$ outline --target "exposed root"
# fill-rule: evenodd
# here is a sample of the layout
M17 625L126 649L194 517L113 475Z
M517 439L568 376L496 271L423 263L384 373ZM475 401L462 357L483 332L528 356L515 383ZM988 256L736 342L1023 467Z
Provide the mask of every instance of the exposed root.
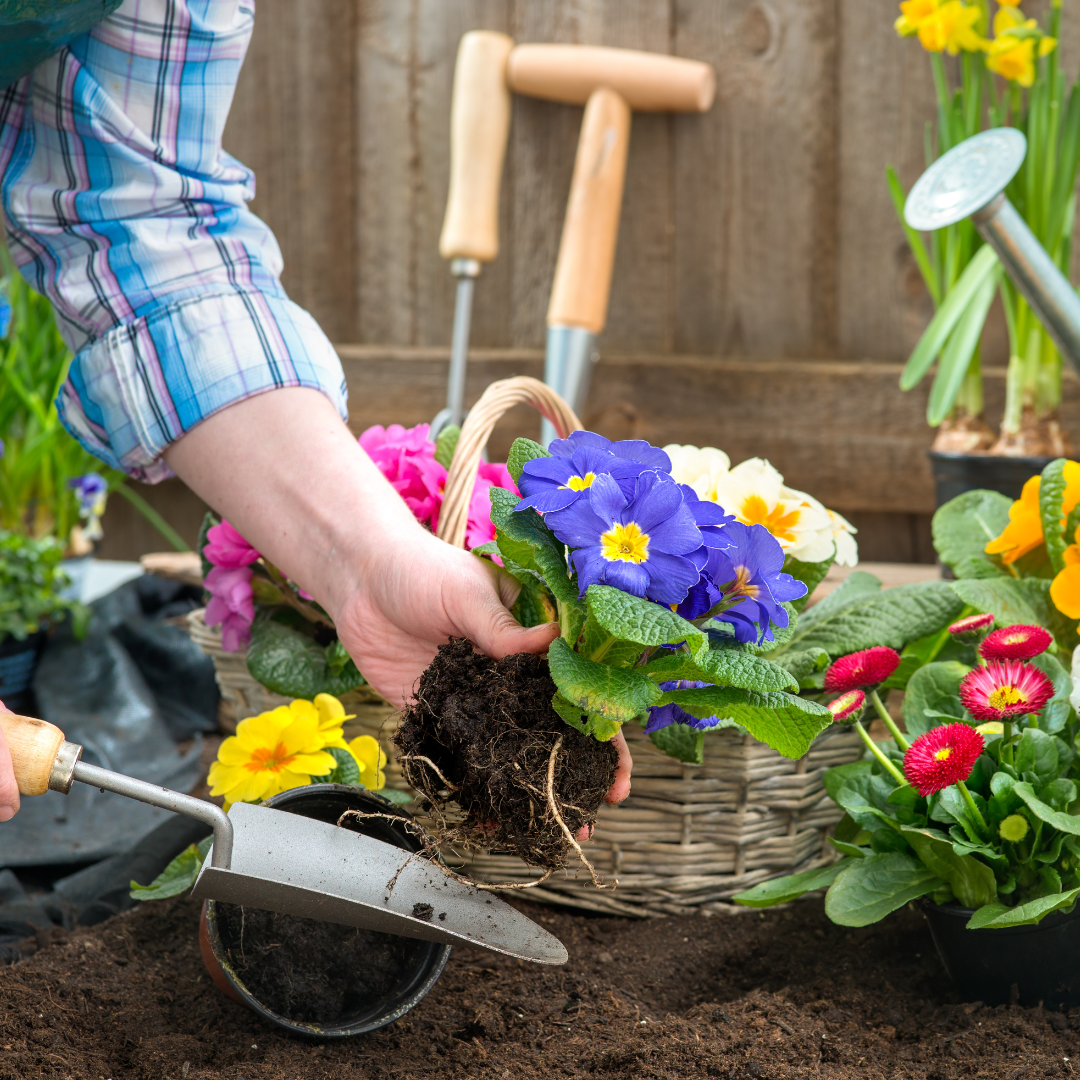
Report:
M604 882L588 859L571 831L567 826L559 812L557 801L554 794L554 781L555 765L558 753L562 746L563 738L560 734L552 749L548 765L546 796L549 809L570 844L590 874L594 885L597 889L608 888L616 888L617 880L609 884Z
M415 754L407 755L399 755L398 760L402 762L413 760L418 760L426 764L442 781L446 789L451 792L456 792L460 789L449 781L430 758L422 755Z

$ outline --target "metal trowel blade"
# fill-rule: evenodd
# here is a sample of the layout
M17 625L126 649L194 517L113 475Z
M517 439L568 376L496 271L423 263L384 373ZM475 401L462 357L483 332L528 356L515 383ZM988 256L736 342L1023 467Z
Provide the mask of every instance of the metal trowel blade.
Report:
M452 945L466 943L524 960L555 965L566 963L568 952L558 939L497 897L448 877L425 857L335 825L264 806L236 802L228 812L235 831L230 869L214 868L208 855L193 890L193 896Z

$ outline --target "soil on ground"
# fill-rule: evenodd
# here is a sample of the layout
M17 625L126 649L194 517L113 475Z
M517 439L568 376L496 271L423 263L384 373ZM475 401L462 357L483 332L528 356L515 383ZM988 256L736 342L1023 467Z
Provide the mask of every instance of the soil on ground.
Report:
M399 1022L370 1035L322 1045L289 1036L218 992L203 969L197 944L198 904L180 898L145 905L91 929L76 931L12 967L0 969L0 1080L408 1080L425 1077L471 1080L668 1080L703 1077L749 1080L814 1077L829 1080L1030 1080L1074 1076L1080 1059L1080 1009L1069 1014L962 1003L952 991L920 914L903 910L876 927L852 930L829 924L819 899L805 899L785 909L640 921L573 913L522 903L522 909L565 942L571 957L563 968L537 966L458 946L431 994Z
M454 801L465 813L464 822L435 829L443 842L515 854L531 865L548 868L563 867L570 847L550 808L547 794L550 760L560 738L551 788L563 821L572 836L592 823L616 775L617 753L611 743L601 743L570 728L550 707L556 689L545 658L522 652L497 661L477 653L469 642L459 638L444 646L419 680L415 699L406 710L395 740L403 766L414 787L426 794L432 809Z

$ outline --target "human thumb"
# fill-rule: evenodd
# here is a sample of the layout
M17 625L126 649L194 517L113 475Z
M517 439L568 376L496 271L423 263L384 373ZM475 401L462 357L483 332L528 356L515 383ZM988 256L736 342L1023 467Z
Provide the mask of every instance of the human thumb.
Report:
M497 602L493 602L489 608L483 612L472 632L468 636L483 653L495 659L518 653L544 653L559 634L558 623L550 622L527 628L521 626L507 609Z

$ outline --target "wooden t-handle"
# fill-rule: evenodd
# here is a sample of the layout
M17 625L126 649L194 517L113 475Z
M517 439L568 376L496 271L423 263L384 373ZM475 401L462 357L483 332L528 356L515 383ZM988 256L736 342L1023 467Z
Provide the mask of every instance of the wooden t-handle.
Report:
M500 182L510 123L511 100L505 77L506 62L514 42L505 34L489 31L471 31L462 37L457 55L451 109L451 160L449 193L439 248L442 257L449 260L459 258L490 262L498 255L498 215Z
M65 741L64 733L57 727L47 722L4 711L0 707L0 726L10 751L16 780L20 794L29 796L42 794L49 790L54 767L62 756L60 752L62 747L71 747Z
M583 119L547 318L548 325L575 326L599 335L605 324L617 238L630 132L630 108L623 97L607 87L593 91L586 106Z
M607 47L557 44L523 44L515 47L510 55L506 71L508 86L516 93L571 104L583 105L596 88L606 86L619 92L635 111L669 111L706 112L711 106L715 96L716 79L714 69L708 63L641 51Z

